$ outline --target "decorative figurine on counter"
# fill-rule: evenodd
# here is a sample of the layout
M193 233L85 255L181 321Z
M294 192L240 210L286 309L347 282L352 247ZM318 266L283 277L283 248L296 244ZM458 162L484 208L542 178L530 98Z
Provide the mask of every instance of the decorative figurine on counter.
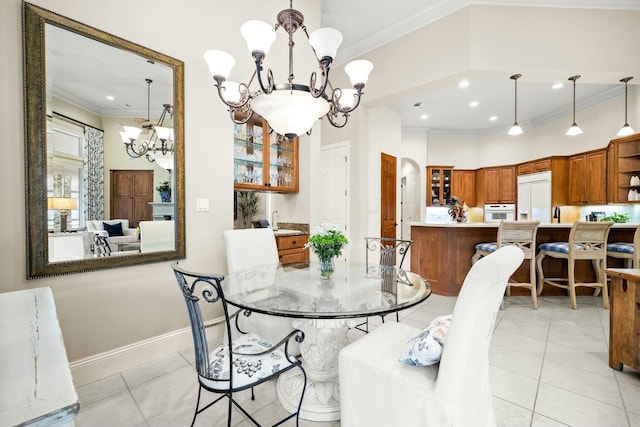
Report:
M457 197L454 196L449 199L448 208L448 213L451 218L454 222L464 223L468 222L469 209L464 201L460 201Z

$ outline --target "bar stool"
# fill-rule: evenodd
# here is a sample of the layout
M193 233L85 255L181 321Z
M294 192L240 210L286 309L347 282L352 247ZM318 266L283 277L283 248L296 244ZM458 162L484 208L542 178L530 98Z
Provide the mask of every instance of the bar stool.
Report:
M592 287L602 291L604 309L609 309L609 301L606 280L604 270L606 268L607 244L608 235L613 222L575 222L571 228L568 242L555 242L545 243L538 246L539 252L536 258L539 288L541 292L545 284L568 289L570 296L572 309L577 309L577 301L575 287L580 286ZM541 262L546 256L557 258L567 259L568 278L557 278L545 277ZM591 260L596 276L596 282L577 282L575 276L575 264L576 260Z
M633 243L623 242L613 242L607 244L607 256L615 258L620 258L625 260L625 268L640 268L640 250L638 249L640 244L640 226L638 226L635 231L634 236Z
M539 294L536 281L535 270L535 248L537 231L540 221L501 221L497 235L497 241L488 243L480 243L475 246L476 251L472 259L472 265L482 257L494 252L501 246L510 245L516 246L523 250L524 254L524 258L523 262L529 262L529 269L530 273L529 282L518 282L511 278L507 284L506 295L509 296L511 286L528 288L531 292L532 304L534 309L538 309L537 297Z

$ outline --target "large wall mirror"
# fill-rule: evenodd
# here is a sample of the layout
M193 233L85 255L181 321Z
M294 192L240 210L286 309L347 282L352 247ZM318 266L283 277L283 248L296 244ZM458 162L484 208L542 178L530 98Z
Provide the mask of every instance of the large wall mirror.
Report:
M33 278L185 258L183 102L183 62L28 3L24 2L23 9L27 254L27 278Z

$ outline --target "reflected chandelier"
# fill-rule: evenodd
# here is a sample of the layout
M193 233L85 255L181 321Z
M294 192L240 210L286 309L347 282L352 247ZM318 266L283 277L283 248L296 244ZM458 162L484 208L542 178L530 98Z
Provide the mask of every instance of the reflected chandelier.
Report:
M150 88L153 81L149 78L145 79L148 86L147 113L147 120L138 126L123 125L123 131L119 132L124 143L127 154L132 158L139 158L143 156L150 162L154 162L157 160L159 165L167 170L173 167L166 167L171 159L172 165L173 149L173 129L168 127L163 127L165 119L173 119L173 107L169 104L163 104L163 110L156 124L152 124L150 120ZM150 132L151 134L148 138L146 137Z
M263 21L251 20L244 23L241 27L241 33L255 62L255 69L248 83L239 83L227 80L236 62L232 55L220 50L210 50L204 53L204 59L208 65L220 98L229 108L231 118L234 123L241 124L246 123L254 112L262 116L277 133L291 138L309 131L315 122L325 115L333 126L340 128L346 125L350 113L359 106L363 88L373 67L371 62L364 60L355 60L345 65L345 71L349 77L353 88L341 89L332 87L329 78L331 66L343 37L338 30L331 28L319 28L308 35L302 13L292 8L292 0L289 9L282 10L277 17L277 23L273 26ZM319 83L316 71L311 74L308 86L294 83L293 62L293 35L299 28L303 30L316 56L321 73ZM276 84L270 68L263 76L263 62L276 38L276 31L281 27L288 33L289 65L288 83ZM249 87L257 76L258 86L254 91Z

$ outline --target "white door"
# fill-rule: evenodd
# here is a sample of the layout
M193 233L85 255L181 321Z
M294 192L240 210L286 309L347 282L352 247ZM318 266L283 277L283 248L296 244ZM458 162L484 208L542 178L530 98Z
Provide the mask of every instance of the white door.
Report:
M411 222L416 222L420 221L420 213L419 200L420 196L419 191L418 174L414 171L410 171L403 179L404 181L402 202L403 206L402 211L402 216L401 220L403 225L401 234L402 238L408 238L409 234L409 227L407 224Z
M335 225L344 231L346 237L349 239L348 214L349 199L348 188L348 170L349 166L348 151L348 145L345 143L331 145L321 149L321 210L320 217L321 223L330 223ZM347 255L345 250L342 255Z

